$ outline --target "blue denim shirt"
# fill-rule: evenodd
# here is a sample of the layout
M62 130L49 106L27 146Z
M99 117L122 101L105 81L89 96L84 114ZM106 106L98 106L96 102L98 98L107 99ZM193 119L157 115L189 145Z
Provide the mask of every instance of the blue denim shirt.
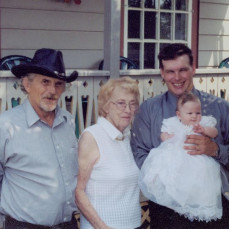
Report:
M57 107L56 112L55 119L52 127L41 121L27 99L23 104L0 114L0 170L1 192L0 210L2 214L8 215L20 221L49 226L54 225L71 220L72 214L76 209L74 194L76 184L78 168L77 163L77 141L74 131L74 121L71 115Z

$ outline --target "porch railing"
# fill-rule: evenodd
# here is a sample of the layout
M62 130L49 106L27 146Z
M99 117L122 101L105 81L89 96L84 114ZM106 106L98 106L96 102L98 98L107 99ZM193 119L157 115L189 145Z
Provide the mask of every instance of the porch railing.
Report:
M60 103L61 107L68 110L75 118L77 127L76 131L77 137L87 127L96 122L98 115L97 97L100 87L109 79L109 71L89 70L78 70L79 74L78 79L69 86L61 97ZM197 69L194 79L194 84L197 89L222 97L228 101L229 101L229 69ZM129 76L137 80L139 84L139 88L141 97L140 98L141 102L151 97L162 93L168 89L162 81L159 70L120 70L120 76ZM20 89L18 81L12 74L10 71L0 71L0 112L10 109L23 101L27 97ZM69 73L73 70L68 70L67 73Z

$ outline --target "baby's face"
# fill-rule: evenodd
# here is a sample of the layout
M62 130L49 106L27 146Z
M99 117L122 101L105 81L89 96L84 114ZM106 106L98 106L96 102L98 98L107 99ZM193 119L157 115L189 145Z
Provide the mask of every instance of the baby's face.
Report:
M180 105L178 112L177 110L177 115L181 122L185 125L194 125L199 123L201 119L201 106L200 102L196 102L190 101L188 102L187 102L181 106Z

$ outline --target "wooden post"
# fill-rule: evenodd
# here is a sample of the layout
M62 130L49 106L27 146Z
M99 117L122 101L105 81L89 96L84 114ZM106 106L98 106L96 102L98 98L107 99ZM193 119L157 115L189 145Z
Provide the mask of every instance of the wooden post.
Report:
M110 78L116 78L120 77L119 67L120 59L120 9L121 1L119 0L105 0L104 3L104 65L103 69L106 70L110 71Z

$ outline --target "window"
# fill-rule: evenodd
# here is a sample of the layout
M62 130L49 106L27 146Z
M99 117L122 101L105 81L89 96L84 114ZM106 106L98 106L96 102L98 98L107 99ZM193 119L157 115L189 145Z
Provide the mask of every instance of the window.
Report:
M125 0L125 12L124 45L124 55L137 63L140 69L158 68L157 56L161 48L170 43L180 42L186 44L190 47L191 41L191 16L192 0Z

